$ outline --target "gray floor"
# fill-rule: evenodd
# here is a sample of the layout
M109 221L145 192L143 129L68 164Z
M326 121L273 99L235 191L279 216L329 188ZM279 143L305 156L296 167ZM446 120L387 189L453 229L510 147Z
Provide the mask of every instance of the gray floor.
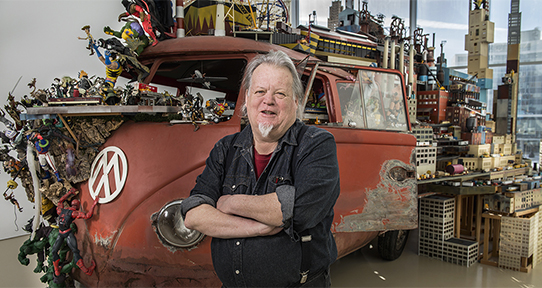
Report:
M538 265L529 273L515 272L477 263L469 268L417 255L417 230L413 230L409 238L408 243L402 256L395 261L388 262L381 259L378 254L375 241L369 245L339 260L331 266L332 287L338 287L516 287L521 288L542 287L542 264ZM33 259L30 266L22 266L16 260L19 247L29 237L17 237L11 239L0 241L0 287L46 287L39 280L40 275L32 272L35 264Z
M408 243L401 257L394 261L383 261L378 254L376 240L369 245L339 260L331 266L332 287L517 287L521 288L542 287L542 263L532 269L530 273L519 272L477 263L469 267L453 264L423 256L417 256L418 229L410 232Z

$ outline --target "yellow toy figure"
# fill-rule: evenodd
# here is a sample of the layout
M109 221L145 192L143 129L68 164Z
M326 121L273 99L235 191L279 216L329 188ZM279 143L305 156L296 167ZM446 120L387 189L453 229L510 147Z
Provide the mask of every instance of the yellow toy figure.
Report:
M106 67L106 78L101 91L105 94L104 99L105 103L109 105L113 105L117 103L120 99L116 94L114 90L115 85L118 78L123 71L122 67L116 58L116 54L111 54L110 50L104 50L105 58L100 52L98 46L94 41L92 45L96 52L97 56L100 60Z

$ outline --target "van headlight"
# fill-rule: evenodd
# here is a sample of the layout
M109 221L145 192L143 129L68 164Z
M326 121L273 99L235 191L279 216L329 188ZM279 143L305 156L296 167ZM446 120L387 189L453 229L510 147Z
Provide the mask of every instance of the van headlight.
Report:
M182 248L187 248L195 245L203 239L205 235L195 230L190 229L185 226L181 215L180 206L182 200L175 200L165 205L158 213L155 224L157 232L162 239L171 245Z

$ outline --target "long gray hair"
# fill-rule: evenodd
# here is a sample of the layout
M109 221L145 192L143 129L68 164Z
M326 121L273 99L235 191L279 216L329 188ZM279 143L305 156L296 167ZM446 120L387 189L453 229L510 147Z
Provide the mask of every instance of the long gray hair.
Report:
M242 82L242 87L244 87L244 96L250 89L253 72L262 64L269 64L274 66L287 68L292 76L292 89L294 97L298 104L297 115L296 113L297 118L301 118L301 113L299 107L304 104L302 103L304 94L302 82L299 77L294 64L287 54L281 51L270 51L270 53L259 55L249 62L245 70ZM246 103L244 103L241 111L243 116L247 115Z

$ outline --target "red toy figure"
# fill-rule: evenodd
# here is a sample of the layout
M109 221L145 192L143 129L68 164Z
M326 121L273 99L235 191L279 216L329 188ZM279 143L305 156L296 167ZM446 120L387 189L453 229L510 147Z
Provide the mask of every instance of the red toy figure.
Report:
M145 8L141 6L134 3L131 3L127 1L123 1L123 6L124 4L127 11L119 15L118 20L120 22L122 18L132 15L140 19L141 25L146 33L152 38L151 42L151 46L155 46L158 42L153 27L151 23L151 14L146 11L148 11L148 7ZM144 1L143 4L147 5Z
M77 246L77 241L73 232L70 228L71 223L76 219L88 219L93 215L93 211L99 200L99 197L96 198L90 209L86 214L80 211L79 212L80 205L80 201L76 199L72 200L70 208L64 208L64 201L71 195L75 195L76 189L72 188L64 195L60 199L57 208L59 232L59 235L54 244L51 252L53 256L53 262L55 274L56 276L60 276L61 267L59 266L60 258L58 252L65 240L72 252L77 265L83 272L90 276L91 276L96 266L96 265L93 259L90 267L86 268Z

